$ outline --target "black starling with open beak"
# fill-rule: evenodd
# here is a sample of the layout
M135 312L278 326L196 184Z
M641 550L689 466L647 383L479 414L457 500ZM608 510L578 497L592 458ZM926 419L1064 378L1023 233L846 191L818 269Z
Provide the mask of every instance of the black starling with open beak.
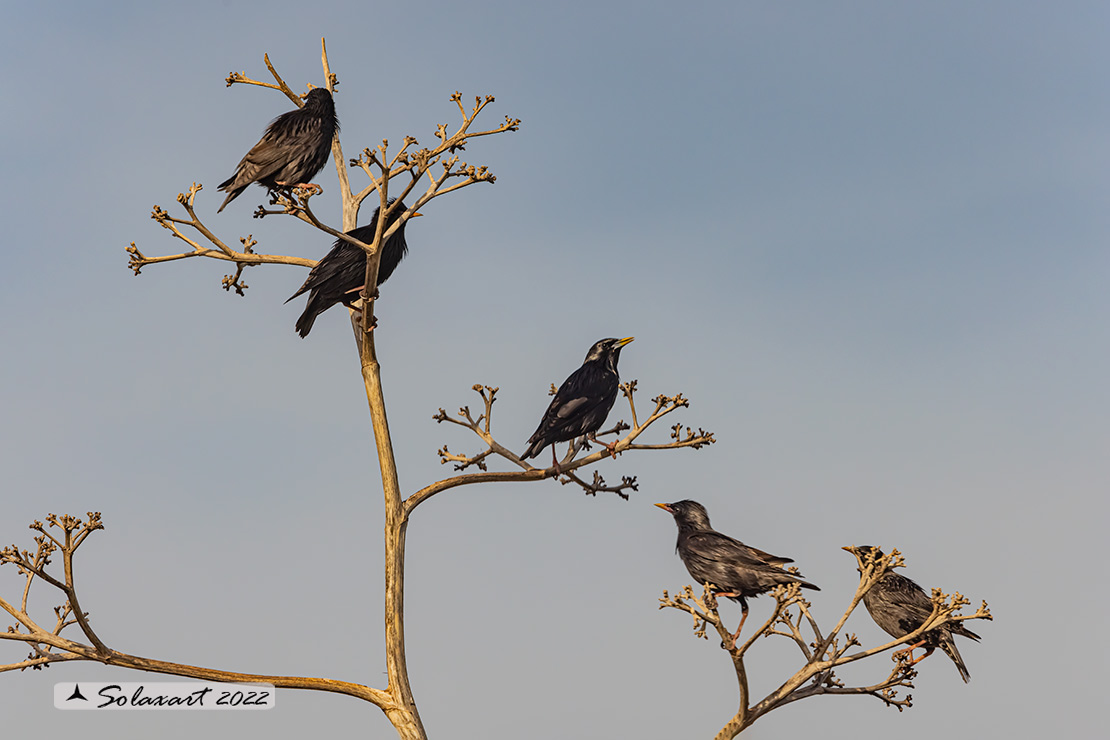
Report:
M741 603L742 619L731 640L733 647L748 615L747 599L766 593L778 585L797 583L803 588L820 591L818 587L785 570L783 566L794 561L789 558L774 556L712 529L706 509L697 501L685 500L668 504L660 503L654 504L672 514L678 527L677 552L692 577L700 584L710 584L715 595L730 598Z
M932 615L933 605L930 597L915 581L890 570L863 596L863 602L875 623L891 636L897 638L915 631ZM933 653L938 647L947 654L955 664L964 682L969 682L970 674L954 642L953 635L961 635L977 641L982 639L959 622L951 622L924 633L915 643L905 642L909 647L897 652L910 655L911 664L916 664ZM865 560L877 560L884 555L878 548L870 546L849 546L841 548L855 555L861 568ZM916 659L912 659L912 650L923 646L927 651Z
M349 307L358 300L364 287L367 255L364 249L337 238L333 248L313 267L304 283L285 303L310 290L306 306L295 327L302 338L308 335L317 316L331 307L341 303ZM378 272L377 285L385 284L408 250L405 234L406 221L382 244ZM369 224L349 231L348 235L367 244L373 243L380 207L375 211ZM402 202L388 216L383 235L407 210ZM413 213L409 218L415 218L423 214Z
M559 388L535 431L528 441L529 448L520 456L522 460L537 456L544 447L560 442L574 440L584 435L592 436L601 428L615 401L619 384L617 365L621 349L634 340L633 336L621 339L607 338L596 342L589 351L581 367L572 373ZM552 448L553 465L558 468L553 446ZM614 445L602 443L613 453Z
M219 190L229 193L218 212L238 196L252 183L256 182L270 190L310 186L309 181L325 164L331 151L332 140L339 127L332 94L326 88L314 88L307 95L304 106L283 114L271 122L261 139L241 160L234 175L219 185Z

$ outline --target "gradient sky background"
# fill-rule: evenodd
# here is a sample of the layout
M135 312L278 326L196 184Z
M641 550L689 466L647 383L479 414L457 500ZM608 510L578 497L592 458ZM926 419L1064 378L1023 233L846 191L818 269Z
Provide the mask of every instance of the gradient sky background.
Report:
M226 264L198 259L129 272L124 248L133 240L149 255L181 251L148 214L200 180L199 214L227 241L253 233L260 251L322 257L331 239L292 219L250 219L265 193L254 187L217 217L218 184L288 102L280 93L222 82L233 69L261 79L265 51L296 90L320 83L319 37L327 37L346 152L410 134L429 144L436 124L458 120L448 95L496 94L485 123L520 116L522 131L473 143L466 160L491 166L499 180L434 202L408 230L410 256L382 291L378 343L402 483L407 493L447 474L434 450L478 451L477 439L430 420L437 409L477 403L472 384L500 385L493 431L519 452L549 399L598 337L636 335L620 363L647 398L681 391L693 401L679 419L718 434L709 450L628 454L599 468L610 481L637 474L641 489L627 502L545 482L455 489L420 508L409 527L407 626L412 687L432 738L710 738L736 710L735 677L715 641L694 640L686 614L656 610L658 596L691 580L674 553L674 522L650 503L692 497L706 504L718 529L793 559L822 590L812 598L819 620L831 626L846 605L858 577L845 543L899 546L913 579L989 601L996 621L972 625L984 641L959 645L974 679L966 687L941 653L922 664L913 709L901 714L868 697L809 699L766 716L744 737L848 737L1093 736L1103 728L1103 669L1110 654L1103 569L1110 461L1110 208L1109 7L1104 3L519 3L62 3L6 4L0 58L8 89L0 139L5 237L0 326L0 542L31 546L27 523L50 512L103 511L107 527L82 548L77 567L82 603L107 643L125 652L243 672L319 675L383 686L380 482L350 329L343 311L326 313L304 342L292 330L304 302L281 303L304 279L304 269L275 266L248 271L246 299L220 290ZM169 680L92 665L57 665L46 671L0 674L3 734L118 738L396 736L377 708L346 697L283 690L270 713L61 713L51 707L55 680ZM767 639L750 653L753 692L767 693L798 668L796 648ZM336 177L329 165L315 211L339 224ZM889 672L885 656L842 672L845 679L871 683ZM868 646L886 638L861 610L849 624ZM20 582L4 567L0 592L17 598ZM23 659L24 649L0 644L0 663ZM751 619L765 619L771 602L758 599ZM59 600L40 588L40 615Z

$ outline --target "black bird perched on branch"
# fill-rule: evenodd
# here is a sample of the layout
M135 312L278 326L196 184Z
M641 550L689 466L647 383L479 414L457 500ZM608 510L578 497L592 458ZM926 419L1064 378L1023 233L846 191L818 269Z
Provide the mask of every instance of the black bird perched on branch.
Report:
M522 460L537 456L544 447L563 441L573 440L584 435L593 435L601 428L615 401L619 384L619 377L617 367L621 348L633 341L634 336L621 339L609 338L600 340L591 347L581 367L572 373L559 388L535 431L528 441L529 447L521 456ZM552 447L553 465L558 469L554 448ZM605 444L612 453L613 445Z
M296 329L302 338L307 337L317 316L336 304L350 305L358 300L365 283L365 274L368 256L362 248L337 238L331 250L311 270L303 285L288 299L287 303L303 293L311 291L304 311L296 323ZM390 277L408 250L405 234L406 221L382 243L376 284L381 285ZM367 244L373 243L380 207L375 211L369 224L346 232L350 236ZM403 201L388 215L383 234L399 219L406 209ZM423 215L415 212L409 219Z
M272 191L279 188L304 186L325 164L331 149L332 139L339 126L331 93L326 88L314 88L307 94L304 107L282 114L271 122L261 139L241 160L234 175L219 185L219 190L229 193L218 211L220 212L252 183L257 182Z
M930 596L913 580L892 571L882 576L863 597L864 604L875 623L893 637L901 637L918 629L933 614L933 604ZM956 666L965 683L970 682L970 674L960 655L952 635L960 635L979 641L980 636L969 630L960 622L949 622L920 636L916 643L905 642L909 647L899 653L907 654L912 658L912 650L923 646L927 652L910 663L915 664L933 653L938 647L949 656ZM871 546L849 546L841 548L856 555L861 571L865 560L877 561L884 556L878 548Z
M747 545L712 529L706 508L696 501L684 500L669 504L659 503L655 505L672 514L678 527L677 552L692 577L700 584L710 584L715 595L727 597L739 602L742 609L742 619L732 638L733 647L748 615L747 599L767 592L779 585L797 583L803 588L820 591L818 587L785 570L783 566L794 561L789 558L775 556Z

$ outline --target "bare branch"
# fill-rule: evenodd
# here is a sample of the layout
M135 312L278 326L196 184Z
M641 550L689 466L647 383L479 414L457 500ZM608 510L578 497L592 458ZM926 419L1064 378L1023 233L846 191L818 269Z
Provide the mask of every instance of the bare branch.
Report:
M636 380L620 386L629 401L634 423L631 427L620 421L613 428L598 435L615 434L628 430L627 434L613 444L613 452L603 449L576 460L578 445L572 444L565 458L555 466L544 469L535 468L495 440L491 430L492 407L497 389L479 384L472 388L482 396L485 412L475 421L468 407L462 407L455 418L441 408L432 418L439 423L446 422L469 429L482 440L486 448L472 455L452 453L446 445L437 451L442 463L454 462L460 472L473 464L484 472L465 474L442 480L420 489L405 500L406 517L423 501L449 489L480 482L520 482L559 477L562 484L575 483L591 495L601 492L611 492L627 499L626 490L637 490L636 477L622 475L622 483L609 487L596 471L592 483L574 474L577 469L589 466L627 450L701 448L714 442L713 434L700 429L695 433L687 428L687 435L680 434L682 425L672 427L670 443L644 445L633 442L654 423L678 409L687 407L690 402L680 394L670 397L661 395L654 399L655 409L642 424L636 422L634 393ZM487 470L488 459L495 454L522 470L516 472L492 473Z
M13 563L19 571L42 579L64 593L67 599L65 605L55 608L56 624L52 630L42 629L26 612L26 604L19 610L0 597L0 607L17 619L25 631L12 627L0 634L0 640L20 642L31 647L32 653L24 660L0 666L0 672L41 668L55 662L81 660L172 675L226 682L267 682L279 687L330 691L355 696L375 704L388 713L398 711L399 707L390 693L358 684L328 679L236 673L139 657L108 648L95 634L77 601L77 587L73 577L72 560L79 547L92 532L104 528L99 512L89 512L87 521L68 515L47 515L45 524L36 520L30 528L42 533L36 540L39 549L35 555L12 546L0 550L0 566ZM55 548L64 556L64 581L50 575L45 569ZM60 636L63 628L77 623L91 644L74 641ZM60 536L48 533L47 527L60 529Z
M470 126L485 107L494 101L493 95L479 98L469 114L461 103L461 93L455 92L450 99L456 103L463 121L454 134L448 134L447 124L440 124L434 133L440 144L411 152L409 147L418 146L417 138L410 136L405 137L403 146L391 159L388 155L388 141L384 140L376 149L364 149L359 157L350 161L350 166L360 168L367 176L371 183L354 197L357 205L372 192L378 192L384 205L388 191L388 181L407 172L410 180L397 199L402 200L412 192L417 183L427 175L429 186L412 207L417 210L435 198L479 182L495 183L496 177L487 167L471 165L461 161L453 153L464 150L469 139L519 130L520 120L506 116L504 123L495 128L478 132L470 132ZM442 164L443 171L438 177L431 174L432 167ZM457 183L444 187L448 179L460 179Z
M234 262L237 268L235 277L225 276L223 283L225 290L233 288L241 295L246 286L239 281L243 268L260 264L282 264L311 267L316 264L316 260L280 255L257 254L253 248L257 243L251 235L240 239L243 246L243 251L234 250L212 233L197 216L194 209L196 196L202 189L202 184L193 183L186 193L180 193L177 198L189 217L185 220L172 217L164 209L157 205L153 207L151 218L170 231L174 237L183 241L192 247L192 251L172 255L149 257L142 253L133 242L125 249L130 255L128 267L137 275L148 265L194 257L206 257ZM203 246L201 242L190 238L181 230L182 225L200 233L213 246Z
M269 59L268 54L264 54L264 63L277 83L268 83L255 80L247 77L245 72L231 72L225 80L227 87L237 83L252 85L279 90L285 94L290 100L300 107L304 105L302 100L286 83L278 73Z
M573 483L577 484L584 489L586 495L595 495L600 492L614 493L627 501L629 497L623 490L629 490L638 491L638 485L635 476L622 476L622 482L615 486L607 486L599 472L595 470L593 474L593 481L588 483L579 478L572 470L560 479L561 484Z

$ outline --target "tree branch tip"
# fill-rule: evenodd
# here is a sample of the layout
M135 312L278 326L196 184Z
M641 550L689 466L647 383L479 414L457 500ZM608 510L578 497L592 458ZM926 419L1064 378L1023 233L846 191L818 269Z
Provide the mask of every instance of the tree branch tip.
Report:
M233 288L238 296L245 297L245 292L250 286L240 280L242 264L235 275L224 275L220 283L222 287L226 292L230 292Z
M133 270L133 274L136 276L140 275L142 267L146 264L146 257L137 247L134 241L131 245L124 250L129 253L128 268Z

